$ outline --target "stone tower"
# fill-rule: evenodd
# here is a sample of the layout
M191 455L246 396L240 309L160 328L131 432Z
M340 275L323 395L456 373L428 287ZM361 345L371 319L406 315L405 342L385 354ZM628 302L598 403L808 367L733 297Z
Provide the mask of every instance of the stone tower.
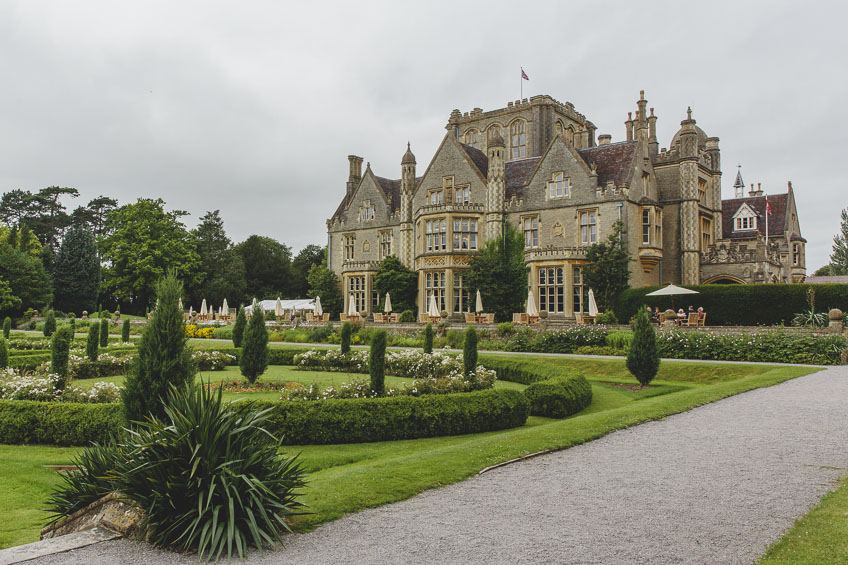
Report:
M504 139L496 128L488 142L487 146L488 165L486 199L486 233L486 239L491 240L500 236L502 231L502 225L504 214L505 178L505 167L504 163L506 150Z
M685 285L695 285L700 283L699 226L698 185L698 132L696 128L696 122L692 117L691 108L687 108L687 119L681 122L680 141L680 157L679 180L681 203L681 283Z
M400 193L400 219L399 234L400 238L398 252L399 259L407 268L414 269L413 261L414 255L413 227L412 220L412 201L415 188L416 176L416 160L409 143L401 162L402 171Z

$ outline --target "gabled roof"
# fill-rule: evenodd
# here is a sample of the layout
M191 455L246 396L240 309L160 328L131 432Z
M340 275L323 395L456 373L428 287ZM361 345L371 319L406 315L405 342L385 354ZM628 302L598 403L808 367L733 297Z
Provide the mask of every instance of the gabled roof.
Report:
M765 228L766 196L757 196L736 199L722 200L722 237L726 239L735 239L750 238L754 231L765 236ZM768 195L768 199L771 209L771 214L768 219L769 229L769 237L784 236L787 202L788 194ZM758 214L757 230L734 231L733 217L739 209L745 203Z
M401 181L400 179L394 180L381 177L375 175L379 185L386 196L390 204L390 211L394 212L400 208L400 191Z
M578 152L587 164L596 163L598 179L598 185L602 187L610 180L617 186L624 184L628 179L628 175L632 165L636 150L639 142L634 140L607 144L589 148L578 149Z
M487 177L488 165L488 158L481 150L465 144L459 143L472 162L480 172L484 178Z
M504 163L505 172L505 198L509 199L513 197L521 197L522 189L530 180L537 167L538 163L541 161L541 157L533 157Z

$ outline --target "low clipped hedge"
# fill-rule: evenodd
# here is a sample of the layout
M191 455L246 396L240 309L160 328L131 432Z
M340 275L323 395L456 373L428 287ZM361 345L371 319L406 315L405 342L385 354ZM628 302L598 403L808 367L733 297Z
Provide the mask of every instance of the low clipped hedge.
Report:
M0 400L0 444L51 444L63 446L86 445L93 441L102 442L106 441L111 433L119 432L124 424L123 412L119 404L91 404L60 402L43 402L19 400Z
M790 325L796 313L808 311L807 293L810 288L815 288L815 303L817 312L826 312L831 308L848 309L848 284L754 284L750 285L702 285L685 287L698 291L697 295L674 296L674 308L687 308L690 304L696 307L703 306L707 314L707 325ZM641 287L624 290L616 299L614 311L620 321L625 324L642 305L656 306L662 309L672 308L672 296L648 297L644 295L661 287Z
M294 365L294 356L311 350L315 348L268 348L268 357L269 365ZM229 365L238 365L242 349L233 347L210 348L208 351L215 351L235 356L235 358Z

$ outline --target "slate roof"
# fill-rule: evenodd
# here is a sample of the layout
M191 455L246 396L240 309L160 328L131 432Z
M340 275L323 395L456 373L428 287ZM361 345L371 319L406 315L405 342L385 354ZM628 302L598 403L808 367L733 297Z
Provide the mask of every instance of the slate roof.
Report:
M465 151L471 160L478 169L484 178L487 177L488 165L488 157L480 150L468 145L460 143L461 146Z
M522 189L530 179L530 177L542 157L534 157L524 159L506 162L504 165L505 169L505 199L509 199L514 196L521 197Z
M848 275L838 275L820 276L812 275L806 277L804 282L809 283L826 284L831 283L844 284L848 284Z
M752 230L740 231L734 231L733 217L742 205L746 204L758 214L757 230L761 235L765 235L766 196L756 196L743 198L722 200L722 237L726 239L748 239L752 237ZM788 194L768 195L768 198L772 212L769 218L769 237L783 236L785 223Z
M383 191L389 200L390 202L390 209L392 213L399 209L400 205L400 193L401 181L400 179L394 180L381 177L375 175Z
M625 142L612 143L589 148L579 149L578 152L588 165L595 161L598 177L598 185L603 187L610 179L617 187L628 180L628 176L639 141L623 141Z

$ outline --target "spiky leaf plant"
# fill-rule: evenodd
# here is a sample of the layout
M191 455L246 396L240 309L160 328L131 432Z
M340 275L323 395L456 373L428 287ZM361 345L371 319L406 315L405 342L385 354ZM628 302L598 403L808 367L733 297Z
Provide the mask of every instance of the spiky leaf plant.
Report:
M48 523L53 523L85 507L106 495L118 489L118 482L107 477L115 467L118 459L122 457L116 442L114 438L103 444L95 443L79 452L71 462L78 467L78 471L60 474L61 482L48 498L46 510L51 513Z

